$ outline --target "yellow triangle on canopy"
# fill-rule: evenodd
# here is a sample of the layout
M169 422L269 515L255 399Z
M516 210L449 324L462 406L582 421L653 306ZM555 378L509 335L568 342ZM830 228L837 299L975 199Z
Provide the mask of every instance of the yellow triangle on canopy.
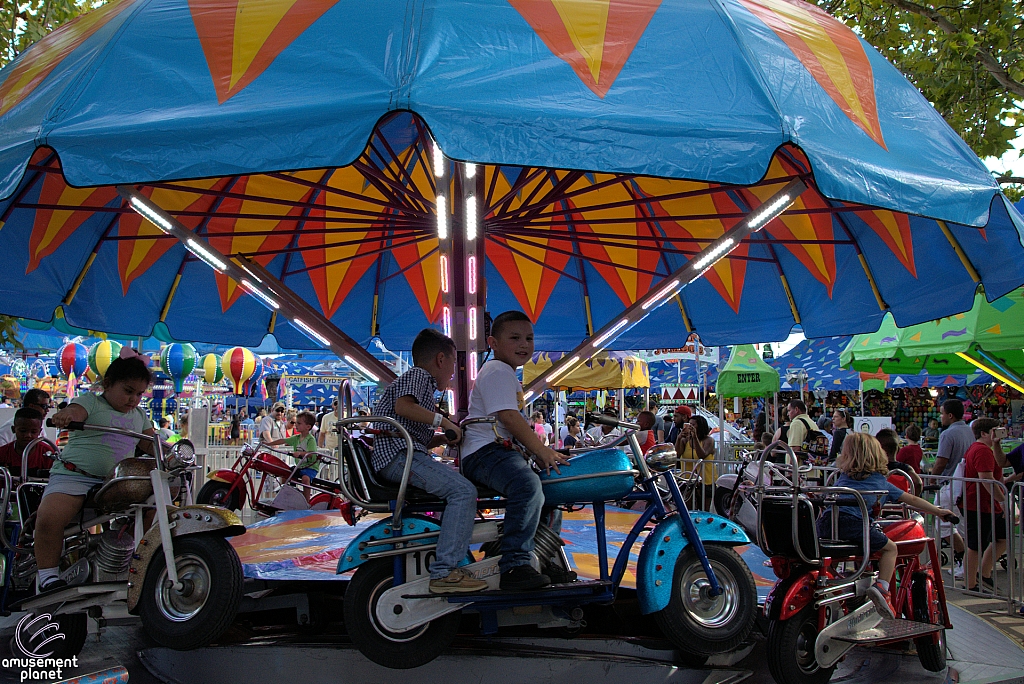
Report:
M552 0L553 5L558 13L575 48L587 63L595 83L599 83L609 10L610 0Z
M237 0L232 51L232 64L230 85L232 89L240 78L244 75L266 41L278 25L281 20L298 0Z
M983 331L988 334L999 335L1001 334L1001 328L999 323Z
M912 341L920 341L921 337L921 332L919 331L911 336L909 339Z

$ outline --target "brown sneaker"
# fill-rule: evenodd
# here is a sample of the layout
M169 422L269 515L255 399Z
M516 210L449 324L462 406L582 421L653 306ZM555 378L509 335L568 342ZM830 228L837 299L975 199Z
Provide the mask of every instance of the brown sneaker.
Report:
M485 581L477 579L459 569L452 569L446 577L437 579L432 579L429 583L429 589L430 593L438 594L453 593L468 593L482 591L487 589L488 585Z

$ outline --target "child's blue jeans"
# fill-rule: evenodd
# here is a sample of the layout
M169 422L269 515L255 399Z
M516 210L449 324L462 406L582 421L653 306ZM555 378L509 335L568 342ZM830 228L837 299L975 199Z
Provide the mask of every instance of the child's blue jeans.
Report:
M472 535L476 511L477 489L471 482L450 467L419 451L414 451L409 484L441 498L446 502L436 549L436 559L429 565L430 579L443 578L462 561L466 560ZM405 461L405 457L397 457L379 472L380 477L397 484L401 482Z
M504 572L518 566L530 564L537 529L545 499L540 478L520 452L495 443L480 449L462 460L462 472L471 480L497 491L506 497L508 502L504 518L501 551L500 570Z

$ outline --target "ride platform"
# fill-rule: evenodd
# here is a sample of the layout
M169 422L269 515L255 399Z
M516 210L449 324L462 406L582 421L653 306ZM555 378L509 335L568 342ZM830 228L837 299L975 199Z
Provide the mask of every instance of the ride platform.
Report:
M244 681L248 684L279 684L301 674L304 684L368 684L385 681L401 684L501 684L535 680L574 684L619 684L646 680L675 684L775 684L767 670L764 639L756 628L750 643L736 652L713 657L703 667L691 667L664 639L638 635L637 628L652 621L630 613L622 591L614 605L598 609L610 611L612 633L568 635L559 630L505 628L494 637L460 636L452 647L431 664L412 670L387 670L367 660L352 645L334 614L331 625L310 627L295 624L293 614L269 625L244 615L217 645L191 651L154 648L137 623L106 626L101 635L91 633L72 676L124 664L134 684L204 684L211 681ZM948 668L939 674L923 670L915 653L895 647L858 646L840 663L832 681L854 684L896 681L906 684L989 684L1024 681L1024 648L983 619L950 603L951 630L947 630ZM289 512L251 526L246 534L232 540L245 565L245 574L261 587L290 582L312 592L323 582L340 579L335 573L341 551L369 522L350 528L338 514L325 512ZM583 579L597 574L593 521L587 510L565 515L563 531L568 559ZM753 573L762 596L775 580L764 556L754 545L738 548ZM637 513L620 509L608 510L609 545L620 545ZM13 672L0 672L0 682L15 681ZM253 593L246 601L256 604L267 599ZM632 567L623 586L633 585ZM12 629L16 614L6 620Z

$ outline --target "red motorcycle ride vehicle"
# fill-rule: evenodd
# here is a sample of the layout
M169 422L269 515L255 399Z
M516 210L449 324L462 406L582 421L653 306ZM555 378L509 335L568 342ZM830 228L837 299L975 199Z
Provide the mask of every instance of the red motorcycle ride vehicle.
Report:
M240 512L247 502L256 513L270 517L282 510L339 510L350 525L355 525L356 519L352 504L343 497L338 484L319 478L313 478L309 487L317 492L307 501L299 490L303 487L297 465L291 466L274 454L290 456L287 452L276 450L261 443L256 447L246 445L230 469L219 469L207 475L208 481L200 490L196 498L197 503L219 506ZM270 504L261 500L270 478L279 478L282 483L282 489ZM319 460L322 465L334 463L332 458L320 454Z
M782 484L757 486L755 497L758 504L758 543L769 558L778 580L765 601L764 614L768 621L767 653L770 672L778 684L823 684L830 679L840 660L856 645L878 646L913 640L922 666L929 671L940 672L946 667L945 629L953 628L947 610L935 540L926 534L919 515L911 515L904 505L884 506L878 519L886 535L897 544L898 556L890 592L896 620L883 617L866 595L875 578L870 565L879 555L868 555L868 507L861 492L845 487L807 486L801 479L801 470L791 449L785 447L792 480ZM840 496L846 506L856 499L864 522L863 546L818 538L815 522L818 510L838 505ZM764 455L776 447L778 443L765 450ZM920 560L927 551L927 562Z

